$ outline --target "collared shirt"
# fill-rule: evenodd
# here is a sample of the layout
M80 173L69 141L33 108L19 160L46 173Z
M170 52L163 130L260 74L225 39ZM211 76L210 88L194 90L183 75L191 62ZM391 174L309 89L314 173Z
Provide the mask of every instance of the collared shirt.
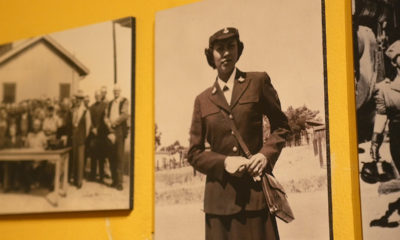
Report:
M224 94L226 100L229 105L230 105L232 94L234 83L235 78L236 74L236 68L235 68L232 73L227 82L226 83L218 77L216 78L218 79L217 81L220 87ZM226 85L228 88L228 90L224 91L223 90Z
M81 105L73 111L73 126L76 127L77 127L81 118L83 114L86 109L86 108L82 102Z
M113 105L111 105L110 114L110 119L112 123L120 116L119 105L120 105L121 97L117 97L119 98L114 99L111 104Z
M50 136L48 135L56 134L56 133L58 129L62 124L61 125L61 120L55 115L51 117L46 117L43 121L43 123L42 128L45 134L45 135Z

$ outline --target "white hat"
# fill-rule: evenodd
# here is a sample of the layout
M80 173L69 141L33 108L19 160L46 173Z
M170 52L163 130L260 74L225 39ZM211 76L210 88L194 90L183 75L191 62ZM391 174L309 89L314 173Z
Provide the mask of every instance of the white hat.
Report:
M398 40L396 41L389 46L385 53L392 61L396 59L395 58L399 55L400 55L400 40Z

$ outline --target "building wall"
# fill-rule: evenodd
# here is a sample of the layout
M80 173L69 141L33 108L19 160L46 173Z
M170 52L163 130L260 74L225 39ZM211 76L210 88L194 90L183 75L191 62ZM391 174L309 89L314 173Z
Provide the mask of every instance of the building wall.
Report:
M71 83L71 95L77 87L79 77L76 71L69 65L54 51L44 42L39 42L28 49L0 66L0 101L3 101L3 83L16 83L16 102L27 99L43 97L58 98L59 96L60 83Z

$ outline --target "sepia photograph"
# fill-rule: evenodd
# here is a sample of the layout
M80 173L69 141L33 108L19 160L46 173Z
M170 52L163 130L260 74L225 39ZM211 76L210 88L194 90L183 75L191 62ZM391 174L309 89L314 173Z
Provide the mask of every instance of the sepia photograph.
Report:
M297 1L255 0L250 2L242 0L205 0L198 3L161 11L156 14L155 35L155 222L154 237L158 240L213 240L251 239L256 240L293 239L297 240L324 239L333 239L330 182L330 161L325 42L324 1L316 0Z
M354 51L354 75L356 107L358 138L358 157L360 173L360 191L363 240L378 239L394 240L399 238L400 222L400 82L400 0L352 0L353 47Z
M52 212L132 209L133 179L134 98L135 18L128 17L16 41L0 45L0 214L19 214Z

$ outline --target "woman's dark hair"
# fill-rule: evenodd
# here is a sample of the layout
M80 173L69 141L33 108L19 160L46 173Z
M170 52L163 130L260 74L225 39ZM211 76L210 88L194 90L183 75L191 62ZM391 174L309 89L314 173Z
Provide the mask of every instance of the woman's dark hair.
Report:
M214 61L213 52L213 48L214 44L205 49L205 53L208 64L214 69L216 68L215 62ZM235 37L238 43L238 61L242 53L244 48L244 44L237 38L239 37Z

